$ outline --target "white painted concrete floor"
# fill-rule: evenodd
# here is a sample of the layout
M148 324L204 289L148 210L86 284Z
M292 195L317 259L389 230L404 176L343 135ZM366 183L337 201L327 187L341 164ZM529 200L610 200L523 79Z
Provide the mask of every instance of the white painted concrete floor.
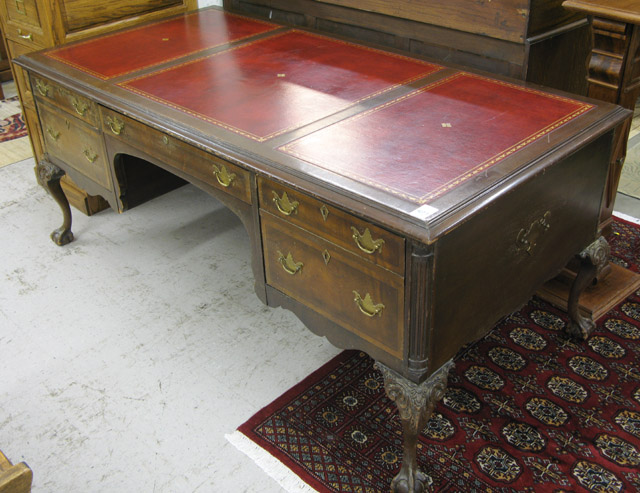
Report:
M90 218L75 212L73 229L77 240L61 249L49 240L50 231L61 224L61 211L34 179L32 158L0 169L0 448L13 463L25 460L34 471L33 492L280 492L281 488L223 437L340 351L310 332L288 311L264 307L253 292L248 236L239 220L217 201L189 185L121 215L106 210Z

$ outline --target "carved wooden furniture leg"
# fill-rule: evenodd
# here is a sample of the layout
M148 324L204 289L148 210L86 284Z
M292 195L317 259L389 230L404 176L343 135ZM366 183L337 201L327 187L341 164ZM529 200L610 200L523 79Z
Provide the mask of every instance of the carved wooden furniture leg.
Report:
M63 215L63 224L51 233L51 239L59 246L65 245L73 241L74 237L71 231L72 217L69 203L60 185L60 179L66 174L63 170L51 163L43 161L38 163L37 168L37 177L41 186L45 187L50 194L61 208Z
M604 237L600 237L578 255L580 262L579 270L570 291L567 310L572 322L567 326L566 331L570 336L584 340L588 338L595 328L595 322L592 318L583 316L579 310L579 298L583 291L597 278L601 271L607 267L609 261L610 247Z
M449 361L421 384L415 384L377 361L375 366L383 374L386 392L389 398L395 402L398 409L403 428L404 439L403 454L403 461L401 469L391 483L391 490L395 493L420 493L424 491L429 482L427 476L418 469L417 462L417 441L419 434L426 424L433 411L436 402L441 399L446 388L448 373L454 365L453 361Z

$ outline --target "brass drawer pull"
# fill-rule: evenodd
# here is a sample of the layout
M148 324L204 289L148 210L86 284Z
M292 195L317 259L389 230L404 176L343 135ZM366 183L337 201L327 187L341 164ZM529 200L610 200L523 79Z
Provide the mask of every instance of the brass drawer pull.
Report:
M32 33L26 34L23 33L21 29L17 29L17 33L20 38L25 39L32 41L33 41L33 35Z
M355 297L354 301L362 313L370 317L373 317L377 315L380 316L382 312L385 307L384 304L378 303L379 304L374 304L369 293L366 294L364 300L357 291L354 290L353 293Z
M57 141L60 136L60 132L53 130L51 127L47 126L47 133L49 134L52 139Z
M286 192L283 192L281 199L275 191L273 191L273 200L276 205L277 209L283 214L289 216L293 214L297 214L297 210L300 202L294 200L292 201L289 199Z
M48 97L49 95L50 88L49 84L44 81L40 79L36 79L36 87L39 93L43 96Z
M88 109L89 105L87 102L81 102L76 98L74 97L71 102L73 107L77 114L81 116L85 115Z
M352 236L359 249L368 254L372 254L379 250L380 252L384 243L384 239L373 240L370 230L366 227L364 233L360 233L353 225L351 228L353 235Z
M107 124L111 130L115 135L120 135L123 129L124 129L125 123L117 117L113 117L107 116L106 121Z
M228 169L223 165L219 168L214 164L212 165L213 173L217 180L220 185L226 188L230 186L235 178L236 178L236 174L232 173L229 173Z
M94 163L98 157L98 155L96 153L89 149L84 149L83 153L86 158L90 163Z
M541 236L549 230L550 226L549 220L551 213L550 211L546 211L542 217L532 222L526 229L522 228L519 232L516 239L516 250L519 252L523 252L532 256L532 252Z
M279 250L278 253L279 257L278 259L282 265L283 269L290 275L294 275L300 271L303 267L303 263L294 261L291 252L285 257Z

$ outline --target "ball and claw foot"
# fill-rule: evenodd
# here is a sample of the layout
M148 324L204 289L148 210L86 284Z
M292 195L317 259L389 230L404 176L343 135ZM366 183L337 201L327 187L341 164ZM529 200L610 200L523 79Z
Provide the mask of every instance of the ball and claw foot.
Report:
M564 329L566 334L570 337L576 340L581 341L585 341L592 334L596 327L595 322L591 318L585 317L581 315L576 315L577 320L572 320Z
M412 471L408 471L403 468L397 476L393 480L391 484L391 491L395 493L424 493L428 486L432 484L432 479L427 475L418 469Z
M60 227L53 231L50 236L52 240L55 244L59 246L63 246L67 244L72 242L74 239L73 232L63 227Z

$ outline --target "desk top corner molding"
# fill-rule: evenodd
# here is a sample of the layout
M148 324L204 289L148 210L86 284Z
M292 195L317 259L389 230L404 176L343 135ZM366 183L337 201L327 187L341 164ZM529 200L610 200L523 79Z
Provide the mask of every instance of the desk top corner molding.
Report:
M103 196L114 210L123 211L187 181L216 197L240 217L250 236L256 293L266 304L291 309L309 329L343 348L357 348L370 354L384 369L388 389L420 389L431 403L440 396L451 360L460 347L484 335L497 320L514 310L595 240L613 133L629 112L612 105L400 54L353 42L210 8L18 58L17 62L28 74L44 136L45 157L39 164L41 180L62 208L65 222L53 235L59 244L72 240L70 210L58 191L60 177L65 173L91 193ZM419 480L414 446L409 452L394 487ZM419 421L431 412L432 404L414 405L402 420ZM405 444L412 441L410 427L405 428ZM128 57L118 56L126 45Z

